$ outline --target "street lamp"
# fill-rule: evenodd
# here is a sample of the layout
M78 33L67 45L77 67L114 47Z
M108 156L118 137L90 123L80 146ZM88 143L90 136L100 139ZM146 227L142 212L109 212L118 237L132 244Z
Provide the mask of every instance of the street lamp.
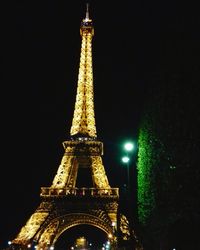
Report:
M134 148L134 144L131 142L126 142L124 145L124 149L129 152L133 150Z
M128 163L130 160L131 159L127 156L123 156L122 159L123 164L124 163Z
M127 171L127 187L126 188L129 193L129 164L130 158L127 156L123 156L122 158L122 162L126 164L127 166L126 165Z
M127 141L127 142L123 144L123 147L125 151L126 155L122 157L122 162L126 164L127 170L127 190L129 194L129 186L130 172L129 165L131 158L130 159L130 154L134 149L134 143L130 141Z

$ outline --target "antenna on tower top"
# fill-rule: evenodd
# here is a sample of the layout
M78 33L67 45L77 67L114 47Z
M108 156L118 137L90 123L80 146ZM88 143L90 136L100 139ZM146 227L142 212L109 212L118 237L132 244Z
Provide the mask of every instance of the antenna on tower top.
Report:
M86 3L86 18L84 19L89 20L89 3Z

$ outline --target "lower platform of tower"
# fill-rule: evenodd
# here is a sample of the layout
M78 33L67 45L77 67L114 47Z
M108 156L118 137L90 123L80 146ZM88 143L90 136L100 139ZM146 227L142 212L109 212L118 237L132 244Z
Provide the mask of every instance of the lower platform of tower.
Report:
M29 249L34 247L36 249L45 250L54 249L56 242L65 231L73 227L81 225L88 225L96 227L101 230L104 231L111 243L110 249L133 249L141 250L142 248L133 230L130 226L127 217L119 212L118 200L117 189L112 190L108 193L109 190L82 188L78 189L71 190L71 194L67 195L63 193L57 194L54 189L55 194L49 194L43 195L40 204L17 236L12 242L9 248L14 250L19 249Z

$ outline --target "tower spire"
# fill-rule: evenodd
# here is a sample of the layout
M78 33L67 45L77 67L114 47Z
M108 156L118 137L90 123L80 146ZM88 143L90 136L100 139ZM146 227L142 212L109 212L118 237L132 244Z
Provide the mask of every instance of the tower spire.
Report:
M89 3L86 3L86 16L85 20L89 20Z
M89 17L89 5L87 2L86 7L86 17L82 20L80 29L80 33L82 37L81 49L79 69L77 89L76 99L74 112L70 134L72 136L84 137L89 138L96 138L96 131L94 109L94 105L93 82L93 78L92 55L92 38L94 34L94 30L93 26L92 21Z

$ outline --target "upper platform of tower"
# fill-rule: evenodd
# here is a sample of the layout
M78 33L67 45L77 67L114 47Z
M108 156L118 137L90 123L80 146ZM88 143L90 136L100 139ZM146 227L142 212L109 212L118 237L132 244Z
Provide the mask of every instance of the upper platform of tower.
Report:
M83 32L83 31L90 32L93 36L94 34L94 29L92 19L90 19L89 14L89 4L86 4L86 15L84 19L83 19L81 23L80 33L82 36Z

